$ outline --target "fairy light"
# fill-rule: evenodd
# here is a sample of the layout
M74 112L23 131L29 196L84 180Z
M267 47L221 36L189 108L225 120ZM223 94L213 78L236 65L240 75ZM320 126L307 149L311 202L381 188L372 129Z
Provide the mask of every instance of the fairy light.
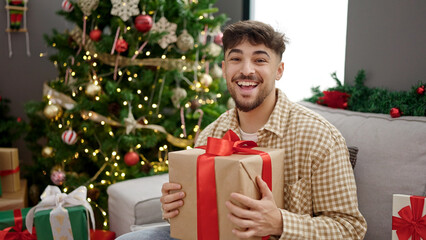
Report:
M146 54L146 56L150 56L151 52L149 51L147 51Z
M127 101L123 101L123 105L125 106L129 103Z
M70 124L70 121L68 119L67 121L67 126L71 125Z
M61 124L59 124L58 127L60 129L64 126Z
M73 71L71 74L72 77L73 75L73 77L77 74Z
M140 109L144 107L143 106L142 104L138 104L138 108Z
M120 69L118 72L119 77L120 76L124 75L123 74L123 73Z
M89 117L92 117L93 113L91 112L89 112L88 116L89 114Z
M178 136L180 136L180 138L184 138L184 134L182 133Z
M91 183L89 186L90 189L93 189L94 187L93 183L92 185Z
M112 156L116 156L117 154L116 150L115 152L114 150L112 153Z
M52 43L52 47L56 47L56 43Z
M116 159L119 160L121 159L120 156L116 156Z
M222 96L219 92L216 96L217 98L221 98Z
M77 151L74 155L74 157L76 160L79 156L79 153Z
M162 114L158 114L158 118L161 119L162 118Z
M166 59L166 55L162 55L161 57L162 59Z
M189 108L190 107L190 103L186 103L185 106L185 108Z
M87 61L85 60L87 60L87 56L83 56L83 60Z
M122 177L124 178L125 177L125 173L122 173L121 176Z
M99 96L95 96L95 100L98 101L100 100L100 97Z
M105 180L101 180L101 184L105 184L107 182Z
M89 151L90 150L86 148L84 151L86 152L84 153L88 153Z
M155 108L153 109L157 108L157 104L153 103L155 104L152 104L152 108Z
M66 187L64 187L63 191L64 193L68 192L68 188Z
M134 73L133 77L136 78L138 77L138 74L136 73Z
M82 138L80 142L83 144L85 142L84 138L83 140Z
M56 66L58 65L58 62L56 60L52 63ZM41 55L40 57L42 57ZM41 54L42 56L42 53Z
M69 119L71 119L75 118L74 117L73 113L72 115L71 113L69 117L71 118Z
M113 164L115 168L116 167L118 166L118 163L115 163Z
M109 171L107 171L104 173L108 176L110 176L111 175Z
M101 121L101 125L105 125L105 121Z
M134 79L132 77L128 77L128 81L130 82Z
M188 70L187 69L187 66L183 66L182 69L184 71Z
M183 60L187 59L186 58L186 56L184 55L180 58Z
M74 92L72 92L72 97L75 97L76 95L76 93Z
M107 157L105 157L105 161L108 162L109 160L109 158Z
M97 66L97 63L95 62L93 62L92 66L95 67Z
M78 88L81 92L83 89L83 87L81 86Z
M96 53L92 56L95 58L99 57L98 56L98 54Z
M202 68L201 64L200 66L199 64L197 67L198 70L201 70Z
M119 175L117 171L116 173L115 171L114 176L118 176Z
M90 51L86 51L85 55L86 53L86 55L90 55Z
M95 156L97 155L96 152L93 152L92 155Z
M148 101L148 97L146 95L144 98L145 101Z
M136 150L137 149L141 148L141 144L137 144L136 146Z
M87 200L90 204L91 201L91 198L87 198Z
M146 124L148 124L148 120L146 119L144 119L144 124L148 125Z
M117 88L116 90L119 94L121 92L121 88Z
M131 29L129 25L127 28L127 30L130 30Z
M137 91L137 94L141 94L142 92L139 88Z
M109 131L109 135L113 137L114 137L114 133L111 131Z
M201 20L205 17L201 15L200 17L199 15L199 20Z
M105 220L103 224L105 228L106 226L107 228L107 221Z
M92 57L90 56L89 56L86 58L90 61Z
M169 146L165 145L162 147L166 150L168 147Z
M199 128L199 127L200 126L196 125L193 130L194 132L198 132Z
M200 88L201 87L201 83L199 82L196 83L196 88Z
M83 127L83 131L86 132L87 132L87 127Z

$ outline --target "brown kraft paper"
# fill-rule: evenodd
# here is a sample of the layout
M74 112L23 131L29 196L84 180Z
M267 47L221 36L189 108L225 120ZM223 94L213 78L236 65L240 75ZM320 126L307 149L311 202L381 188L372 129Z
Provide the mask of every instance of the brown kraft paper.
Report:
M229 212L225 205L226 201L230 200L230 193L237 192L258 200L261 196L255 178L261 176L263 163L261 157L257 155L234 154L230 156L219 156L215 157L215 167L216 189L218 212L220 239L222 240L239 239L231 232L236 226L226 217ZM186 240L193 240L197 239L197 181L196 177L197 159L199 155L204 154L205 150L199 149L191 149L179 151L169 153L169 181L181 184L183 190L186 194L184 200L184 204L179 210L179 216L170 219L170 225L171 237ZM253 148L270 154L272 166L272 190L275 201L279 208L283 208L284 170L284 164L283 162L284 150L279 149ZM260 237L249 239L262 239Z
M12 170L16 169L19 165L19 161L18 150L17 148L0 148L0 171L8 170ZM20 174L21 173L17 172L12 174L4 176L1 177L1 185L3 193L10 192L16 192L20 190Z

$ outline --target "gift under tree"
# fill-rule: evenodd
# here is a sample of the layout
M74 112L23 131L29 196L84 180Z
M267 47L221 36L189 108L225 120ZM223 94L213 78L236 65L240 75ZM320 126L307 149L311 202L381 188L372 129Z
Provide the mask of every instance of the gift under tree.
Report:
M223 58L220 28L226 20L226 16L217 14L218 9L213 7L215 0L113 0L109 1L89 0L70 1L64 0L58 13L76 25L62 33L55 31L45 38L49 45L57 49L57 53L50 58L59 72L58 79L45 82L42 102L29 102L26 107L31 127L27 139L33 153L35 163L28 171L31 184L30 195L38 197L37 191L52 183L62 188L63 192L69 192L82 185L88 187L88 197L93 206L106 216L107 202L106 187L114 182L168 171L167 152L191 147L200 131L227 109L229 97L219 64Z

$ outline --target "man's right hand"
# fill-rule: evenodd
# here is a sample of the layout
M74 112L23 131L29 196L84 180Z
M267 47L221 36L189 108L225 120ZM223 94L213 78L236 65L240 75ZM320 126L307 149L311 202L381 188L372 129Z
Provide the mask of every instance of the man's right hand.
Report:
M178 215L179 214L179 210L178 209L184 204L183 199L185 197L185 193L181 191L178 191L181 189L181 185L176 183L171 183L167 182L162 185L162 196L160 200L162 204L163 214L163 218L165 219L169 219L174 217Z

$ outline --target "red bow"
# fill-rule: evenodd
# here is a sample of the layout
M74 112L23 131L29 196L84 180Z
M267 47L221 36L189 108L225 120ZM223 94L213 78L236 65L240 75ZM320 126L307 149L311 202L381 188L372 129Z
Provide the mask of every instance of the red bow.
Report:
M197 234L199 240L215 239L219 239L218 213L217 209L216 186L215 173L214 156L228 156L236 153L243 154L255 154L260 155L263 161L262 174L262 178L267 184L272 191L272 173L271 160L269 154L250 148L257 147L256 143L252 141L241 141L237 135L232 130L228 130L222 139L209 137L207 140L207 146L198 147L206 150L206 153L201 155L197 158Z
M407 206L401 209L398 213L401 218L393 216L392 219L392 230L396 230L396 234L400 240L408 240L411 236L413 240L420 240L420 236L422 239L426 239L426 215L422 216L424 205L425 197L412 196L410 197L411 207Z
M6 228L4 230L0 230L0 240L36 240L35 230L33 227L33 234L29 233L28 230L22 231L23 227L23 221L22 214L20 209L16 209L15 208L14 213L15 226Z

